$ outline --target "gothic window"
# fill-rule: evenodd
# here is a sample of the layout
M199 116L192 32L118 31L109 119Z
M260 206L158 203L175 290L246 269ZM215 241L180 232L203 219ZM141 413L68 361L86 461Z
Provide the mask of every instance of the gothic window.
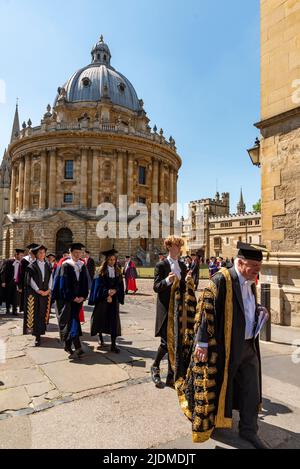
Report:
M259 225L260 224L260 220L255 220L255 225Z
M249 220L248 223L248 225L252 225L252 220Z
M65 179L73 179L74 177L74 161L72 160L66 160L65 163L65 168L64 175Z

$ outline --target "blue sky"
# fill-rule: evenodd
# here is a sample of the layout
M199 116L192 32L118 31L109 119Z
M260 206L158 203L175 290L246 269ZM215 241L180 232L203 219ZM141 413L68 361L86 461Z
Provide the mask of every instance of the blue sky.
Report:
M102 33L112 53L112 65L129 79L144 102L151 126L156 125L175 138L178 151L183 161L178 182L178 198L181 203L206 197L213 197L218 186L219 192L230 191L232 212L236 207L242 185L247 209L260 198L260 171L251 164L246 149L253 144L258 132L252 125L259 120L260 111L259 74L259 0L184 0L113 0L86 0L44 1L0 0L0 80L5 81L6 101L0 104L0 151L2 155L10 136L16 100L18 96L21 123L30 117L34 125L38 125L48 103L53 104L57 89L78 69L90 62L90 50Z

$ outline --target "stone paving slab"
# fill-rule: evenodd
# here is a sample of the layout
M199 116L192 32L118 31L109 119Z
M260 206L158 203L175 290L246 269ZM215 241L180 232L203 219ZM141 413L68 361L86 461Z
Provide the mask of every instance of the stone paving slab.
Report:
M27 392L30 397L38 397L43 395L44 394L49 393L49 391L52 391L55 387L54 385L47 380L39 383L35 383L31 384L25 386Z
M29 369L14 370L16 369L8 370L4 370L1 374L1 379L4 383L4 386L0 389L13 388L24 385L28 385L34 383L38 383L46 380L41 372L36 368L27 368Z
M33 364L32 363L26 356L22 356L20 357L7 359L5 362L0 364L0 376L6 370L18 370L22 369L31 368Z
M49 347L48 348L46 344L40 347L36 347L28 348L27 355L38 365L66 360L68 356L61 345L57 344L57 348L53 347Z
M26 391L25 387L17 387L13 389L3 389L1 386L0 391L0 412L8 410L17 410L25 408L30 404L31 400Z
M128 374L119 367L107 360L99 354L94 354L94 355L79 359L76 361L63 361L41 365L44 372L60 391L75 393L90 389L104 386L118 382L124 381L129 379Z

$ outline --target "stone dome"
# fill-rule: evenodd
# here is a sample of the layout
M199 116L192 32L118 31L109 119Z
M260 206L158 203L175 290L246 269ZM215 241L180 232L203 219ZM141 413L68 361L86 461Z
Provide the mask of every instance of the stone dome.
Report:
M120 73L115 70L110 64L111 54L108 46L103 42L103 35L97 43L96 43L91 52L92 58L92 63L77 71L72 76L63 87L58 89L58 94L56 97L54 105L55 106L60 96L63 96L66 101L70 103L87 102L98 102L102 100L109 101L114 104L127 108L133 111L138 111L142 110L142 103L139 99L134 88L128 79Z

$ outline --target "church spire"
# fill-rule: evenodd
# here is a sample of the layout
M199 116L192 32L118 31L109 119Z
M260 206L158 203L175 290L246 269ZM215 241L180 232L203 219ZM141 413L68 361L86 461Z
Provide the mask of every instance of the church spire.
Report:
M10 143L14 142L13 141L19 133L20 131L19 117L18 110L18 101L16 104L16 108L14 118L12 130Z
M242 215L245 214L246 210L246 206L244 202L242 190L242 188L241 187L240 200L237 206L237 213Z

